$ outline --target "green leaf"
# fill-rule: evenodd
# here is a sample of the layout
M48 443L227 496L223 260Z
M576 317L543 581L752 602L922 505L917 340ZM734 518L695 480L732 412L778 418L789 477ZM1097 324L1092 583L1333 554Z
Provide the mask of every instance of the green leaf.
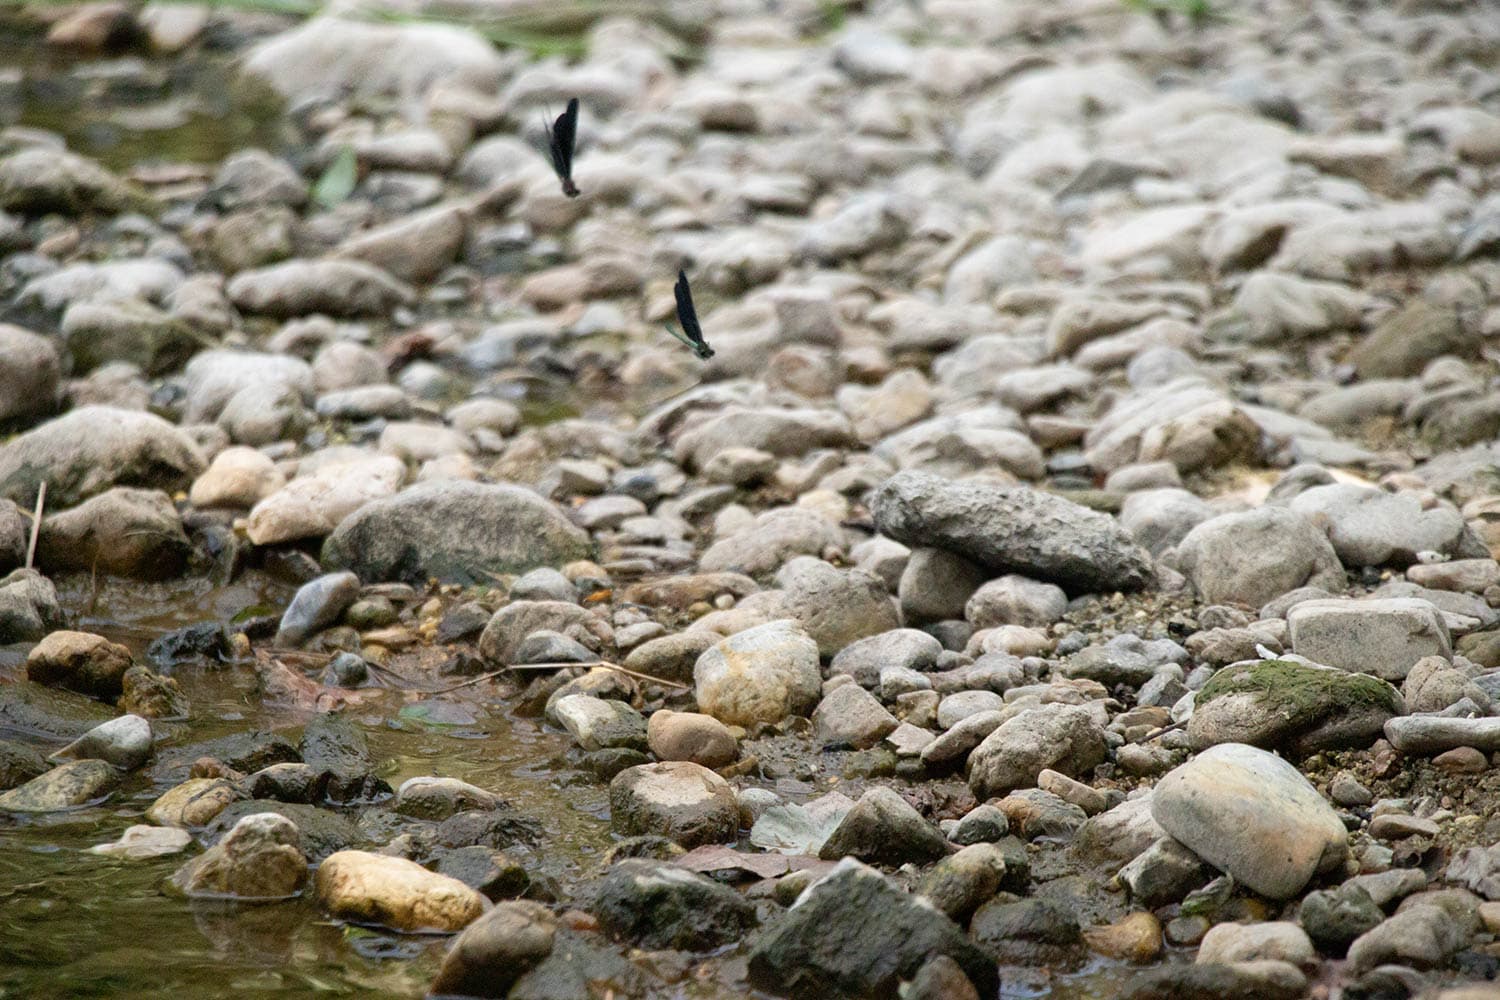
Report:
M331 209L348 198L353 191L358 179L358 167L357 158L352 146L344 145L333 161L318 180L312 191L312 198L322 208Z

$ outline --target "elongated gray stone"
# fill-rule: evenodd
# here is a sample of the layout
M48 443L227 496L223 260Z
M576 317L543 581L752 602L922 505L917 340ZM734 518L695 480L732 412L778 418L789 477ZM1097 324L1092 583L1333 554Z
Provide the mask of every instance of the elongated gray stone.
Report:
M1016 573L1057 584L1074 593L1141 590L1155 583L1151 558L1114 519L1051 494L1031 489L975 482L960 482L918 472L903 472L891 477L876 491L871 506L880 533L910 546L930 546L947 550L1002 573Z
M1385 737L1401 752L1416 754L1435 754L1459 747L1471 747L1487 753L1500 750L1500 717L1460 718L1448 718L1436 716L1403 716L1389 719L1384 726Z

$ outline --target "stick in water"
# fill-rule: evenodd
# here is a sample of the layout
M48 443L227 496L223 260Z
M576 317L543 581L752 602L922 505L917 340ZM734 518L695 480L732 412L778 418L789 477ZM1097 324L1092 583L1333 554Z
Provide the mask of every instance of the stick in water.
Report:
M632 670L611 662L602 660L586 662L562 662L512 665L471 678L431 693L446 693L496 678L511 670L563 669L573 667L601 667L614 670L637 679L665 686L687 690L691 685L658 677Z
M25 568L29 570L33 568L35 556L43 514L47 487L46 481L42 481L39 486L38 493L33 516L33 520L25 564Z

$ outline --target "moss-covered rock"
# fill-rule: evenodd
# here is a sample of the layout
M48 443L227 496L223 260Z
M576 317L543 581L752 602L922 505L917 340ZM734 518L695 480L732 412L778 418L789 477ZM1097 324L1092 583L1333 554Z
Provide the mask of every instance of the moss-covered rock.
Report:
M1215 674L1199 692L1187 732L1196 749L1233 741L1303 755L1326 749L1365 747L1378 738L1386 720L1405 711L1400 693L1392 685L1371 676L1286 660L1267 660L1236 663Z

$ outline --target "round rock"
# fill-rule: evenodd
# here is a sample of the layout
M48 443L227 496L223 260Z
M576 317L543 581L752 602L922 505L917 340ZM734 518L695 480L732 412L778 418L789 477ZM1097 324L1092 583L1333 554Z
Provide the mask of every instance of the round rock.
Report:
M702 766L689 762L663 762L632 767L619 773L610 783L611 826L614 831L628 836L653 834L667 837L688 848L706 844L732 842L739 827L739 806L733 790L722 777Z
M1335 869L1349 853L1346 829L1332 808L1295 767L1271 753L1243 744L1222 744L1206 750L1160 779L1153 792L1151 813L1158 824L1187 848L1256 892L1275 900L1289 899L1299 893L1315 875Z
M694 668L695 694L699 709L727 724L745 726L777 723L789 715L804 715L812 711L819 699L822 681L817 643L794 621L782 619L740 631L711 647L698 658Z

